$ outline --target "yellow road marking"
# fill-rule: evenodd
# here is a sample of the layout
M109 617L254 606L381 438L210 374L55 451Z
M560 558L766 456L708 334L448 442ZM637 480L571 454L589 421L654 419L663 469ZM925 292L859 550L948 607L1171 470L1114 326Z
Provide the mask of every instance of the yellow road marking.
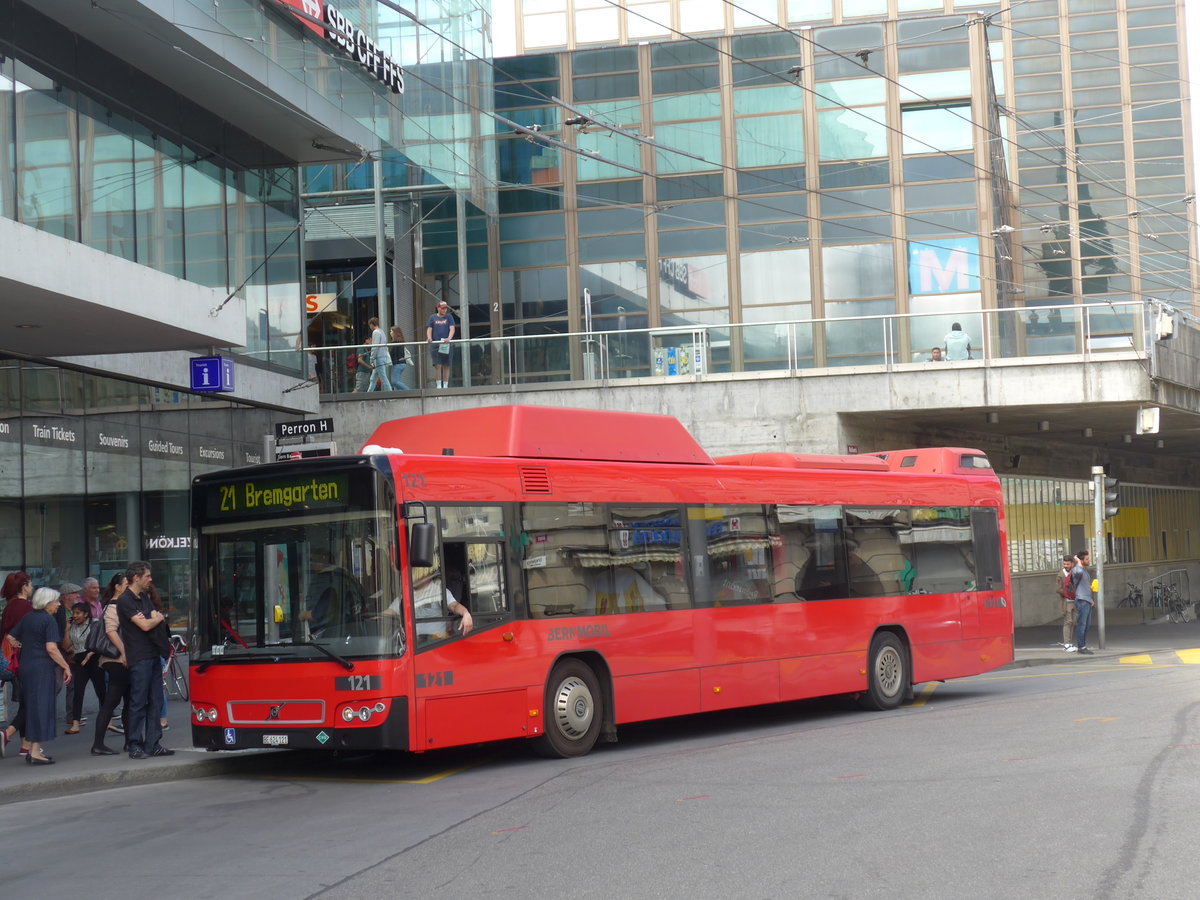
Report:
M1200 649L1186 649L1175 651L1176 655L1184 664L1193 665L1200 664Z
M1039 678L1074 677L1110 672L1128 671L1117 665L1112 666L1090 664L1085 668L1071 668L1056 666L1037 667L1032 670L1028 668L1009 670L1010 674L986 674L973 677L979 680L1013 680ZM1177 664L1154 664L1148 667L1157 669L1164 668L1177 668ZM1056 671L1044 671L1040 669L1050 669ZM955 679L956 684L962 679Z
M1134 655L1119 657L1120 664L1135 665L1150 665L1154 662L1149 654Z
M1118 717L1084 717L1073 720L1078 723L1083 722L1095 721L1105 723L1116 721Z
M919 707L924 705L928 699L937 688L939 683L927 683L922 689L919 696L915 697L913 701L907 706L912 707Z

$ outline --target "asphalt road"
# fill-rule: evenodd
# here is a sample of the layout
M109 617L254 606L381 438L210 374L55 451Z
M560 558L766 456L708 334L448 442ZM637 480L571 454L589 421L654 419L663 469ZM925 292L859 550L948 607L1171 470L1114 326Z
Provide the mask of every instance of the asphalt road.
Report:
M0 818L0 883L6 896L329 898L617 897L656 898L804 897L1037 898L1194 898L1200 870L1192 827L1200 793L1200 670L1165 651L1137 665L1098 661L1009 670L920 690L914 705L891 713L863 713L828 700L622 728L621 741L576 761L547 761L532 757L518 744L424 755L331 760L325 755L279 755L278 765L256 774L121 788L6 805Z

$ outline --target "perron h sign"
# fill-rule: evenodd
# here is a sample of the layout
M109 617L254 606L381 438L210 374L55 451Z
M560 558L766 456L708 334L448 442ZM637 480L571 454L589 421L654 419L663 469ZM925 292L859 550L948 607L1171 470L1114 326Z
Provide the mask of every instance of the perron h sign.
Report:
M232 358L217 356L211 357L195 357L190 360L190 390L197 393L220 392L232 392L234 388L234 367Z

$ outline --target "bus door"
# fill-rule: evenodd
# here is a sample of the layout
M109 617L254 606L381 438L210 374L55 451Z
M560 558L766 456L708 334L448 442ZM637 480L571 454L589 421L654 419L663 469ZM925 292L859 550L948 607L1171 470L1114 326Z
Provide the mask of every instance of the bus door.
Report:
M411 568L415 649L415 703L418 713L418 745L426 749L466 742L528 736L527 677L516 668L521 647L509 629L497 627L512 620L512 607L506 546L506 506L496 505L429 507L437 527L432 566ZM464 634L465 617L459 614L459 605L469 612L473 624L470 634Z

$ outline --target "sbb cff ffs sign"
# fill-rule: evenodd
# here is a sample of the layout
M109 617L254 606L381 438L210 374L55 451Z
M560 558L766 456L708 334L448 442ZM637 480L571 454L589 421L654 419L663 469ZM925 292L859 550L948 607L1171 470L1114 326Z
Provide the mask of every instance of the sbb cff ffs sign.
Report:
M354 25L332 5L324 0L266 0L271 3L280 2L304 14L297 17L311 30L337 46L394 93L404 93L403 69L376 45L363 30ZM319 23L325 23L328 27L322 27Z

